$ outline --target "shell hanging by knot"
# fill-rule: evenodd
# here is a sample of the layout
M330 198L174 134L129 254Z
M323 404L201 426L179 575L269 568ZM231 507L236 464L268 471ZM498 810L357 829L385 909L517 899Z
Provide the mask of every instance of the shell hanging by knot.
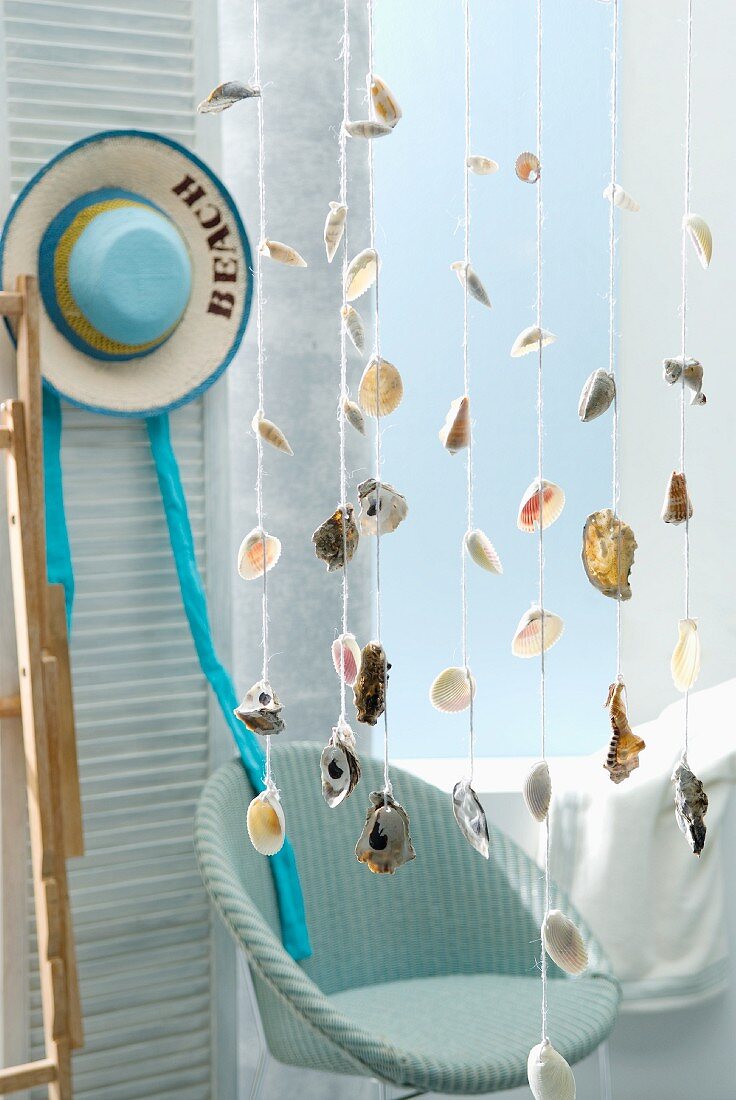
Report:
M675 769L672 778L675 788L675 813L678 826L688 842L693 853L699 857L705 845L706 829L704 818L708 808L708 797L701 782L694 774L685 762L681 761Z
M606 705L609 712L612 730L612 737L609 744L606 761L604 767L609 773L612 781L617 784L628 778L633 770L639 767L639 754L646 746L644 741L635 734L630 727L624 698L625 686L621 679L610 685Z
M359 862L366 864L369 870L376 874L393 874L400 867L416 857L410 834L410 824L407 812L389 792L375 791L370 794L370 803L362 833L356 845L355 853Z

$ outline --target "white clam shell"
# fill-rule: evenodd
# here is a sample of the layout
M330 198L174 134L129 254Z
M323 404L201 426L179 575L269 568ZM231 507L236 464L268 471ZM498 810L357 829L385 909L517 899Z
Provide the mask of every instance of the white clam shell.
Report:
M238 558L238 573L244 580L251 580L262 576L276 565L281 555L281 544L279 539L266 533L260 527L255 527L244 538L239 549Z
M441 443L450 454L454 454L470 445L471 425L469 399L466 395L456 399L452 401L443 426L439 432L439 438Z
M547 953L560 968L573 975L582 973L588 966L588 954L581 934L575 923L560 910L554 909L549 911L542 925L542 934L543 944Z
M478 175L489 175L498 172L499 166L497 162L485 156L479 155L472 155L467 157L466 164L469 170Z
M579 401L578 412L579 419L585 423L592 421L606 412L614 400L616 391L614 374L599 369L592 372L584 384Z
M615 206L625 211L636 212L640 211L640 205L630 194L617 184L610 184L603 190L603 197L610 202L612 201Z
M402 111L395 97L384 80L374 74L368 77L368 88L373 114L378 121L393 129L402 117Z
M552 343L556 340L556 336L552 333L537 326L530 326L522 331L515 340L510 353L511 357L519 357L539 350L541 332L541 346L545 347Z
M257 412L252 421L252 429L260 435L262 439L276 449L290 456L293 456L293 451L285 435L277 425Z
M349 121L344 123L344 130L350 137L370 140L391 134L393 127L377 120L369 119L363 119L359 120Z
M486 816L482 806L475 792L468 781L463 778L453 788L453 812L458 825L467 840L484 858L488 859L490 854L490 841Z
M307 264L306 260L292 247L284 243L266 238L259 244L259 253L264 256L274 260L287 266L306 268Z
M503 568L499 557L493 545L483 531L479 529L468 531L465 537L465 545L468 553L472 560L484 570L499 575L503 574Z
M476 680L463 668L454 666L445 669L434 680L430 688L429 696L432 706L439 711L447 713L456 713L467 709L475 695L476 689Z
M377 360L375 355L366 366L359 384L358 401L364 412L371 416L387 416L398 408L403 396L403 382L399 370L392 364L384 359Z
M361 660L361 649L354 635L350 633L346 633L339 636L332 644L332 659L337 674L342 677L344 664L344 680L347 685L352 687L356 682Z
M531 816L540 824L547 816L551 801L552 789L549 768L546 760L541 760L533 765L525 780L523 790L523 798Z
M453 262L450 266L450 270L455 271L460 282L463 287L467 286L468 293L479 302L489 308L491 308L491 302L488 294L480 279L469 262L467 263L463 260Z
M704 269L708 268L712 258L713 243L711 231L706 221L697 215L687 214L683 220L683 227L686 231L692 243L700 263Z
M371 287L375 282L380 265L378 254L375 249L367 248L356 255L350 262L347 269L345 281L345 296L348 303L357 299Z
M527 1068L528 1081L534 1100L576 1100L576 1086L572 1070L563 1056L558 1053L546 1038L543 1042L532 1048L528 1057Z
M343 409L345 417L352 427L362 435L366 435L366 426L365 419L359 405L351 400L346 398L344 402Z
M255 850L265 856L275 855L283 846L285 834L285 817L277 792L266 790L257 795L249 804L246 821L248 835Z
M701 659L701 648L696 619L685 618L680 620L678 625L679 637L671 658L671 671L675 688L679 691L685 692L691 689L697 680L700 671Z
M349 304L341 308L341 315L345 329L352 343L356 350L362 353L365 345L365 331L363 322L357 310Z
M542 619L544 616L544 651L550 649L560 638L564 630L563 620L556 614L545 611L536 606L532 606L522 617L517 627L512 643L512 655L522 658L530 658L541 655L542 649Z
M517 526L519 530L529 533L538 530L541 510L542 528L545 529L558 519L563 510L565 502L565 494L561 487L553 483L543 479L541 493L539 480L535 479L529 486L523 495L519 508L517 520Z
M347 205L331 200L324 228L324 238L327 260L331 263L342 239L344 232L347 213Z

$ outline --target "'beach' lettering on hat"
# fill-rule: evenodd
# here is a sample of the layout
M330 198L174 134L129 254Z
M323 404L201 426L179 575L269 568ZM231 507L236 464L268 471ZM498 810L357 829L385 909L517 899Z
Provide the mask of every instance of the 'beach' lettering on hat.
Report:
M201 228L209 232L206 238L209 249L216 253L233 253L229 256L217 255L213 256L213 279L214 283L229 282L236 282L238 273L238 260L235 247L230 243L231 235L231 227L224 221L222 210L217 204L205 199L207 195L206 189L190 175L186 175L172 190L191 210ZM236 301L233 293L212 289L207 312L230 319Z

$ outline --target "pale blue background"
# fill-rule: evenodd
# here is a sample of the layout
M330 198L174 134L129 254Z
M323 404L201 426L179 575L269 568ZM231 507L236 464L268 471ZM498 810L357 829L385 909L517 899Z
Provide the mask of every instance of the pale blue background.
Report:
M467 715L441 716L428 704L428 686L441 668L460 661L460 541L464 529L465 455L449 456L436 438L450 402L462 392L462 291L449 264L462 256L463 118L463 29L461 0L378 4L376 70L394 89L405 116L393 135L376 143L383 354L400 367L406 384L405 401L384 428L384 476L409 498L410 520L382 542L384 641L392 664L390 708L391 756L459 756L467 751ZM544 158L546 220L543 323L559 338L545 353L545 476L563 485L568 499L561 519L546 532L546 607L563 616L567 630L547 659L549 752L564 754L593 751L607 742L606 692L615 674L615 604L590 587L580 563L581 529L588 512L610 506L611 414L584 426L576 417L580 388L592 369L607 366L608 207L601 195L609 176L610 7L590 0L547 5ZM493 311L471 302L471 385L475 430L475 523L489 535L504 562L504 577L488 575L470 563L470 661L478 682L476 713L477 751L480 755L535 754L539 745L539 662L512 658L509 646L518 620L537 594L537 538L517 531L516 514L521 494L536 474L535 357L511 360L508 352L517 333L535 319L535 187L518 182L512 166L519 152L535 147L535 7L532 0L475 0L472 4L473 151L493 157L502 165L497 176L471 178L472 260L491 296Z

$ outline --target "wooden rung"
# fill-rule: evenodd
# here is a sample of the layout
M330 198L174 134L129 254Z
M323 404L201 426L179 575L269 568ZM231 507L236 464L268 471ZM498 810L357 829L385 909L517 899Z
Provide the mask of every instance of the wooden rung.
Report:
M32 1087L55 1082L58 1078L58 1070L56 1065L50 1058L9 1068L0 1069L0 1095L16 1092Z
M0 315L9 316L20 316L23 312L24 306L23 295L20 293L5 291L0 291Z
M7 428L0 428L0 449L9 449L12 444L12 432Z
M20 695L14 695L10 696L0 696L0 719L5 718L18 717L21 713L21 704Z

